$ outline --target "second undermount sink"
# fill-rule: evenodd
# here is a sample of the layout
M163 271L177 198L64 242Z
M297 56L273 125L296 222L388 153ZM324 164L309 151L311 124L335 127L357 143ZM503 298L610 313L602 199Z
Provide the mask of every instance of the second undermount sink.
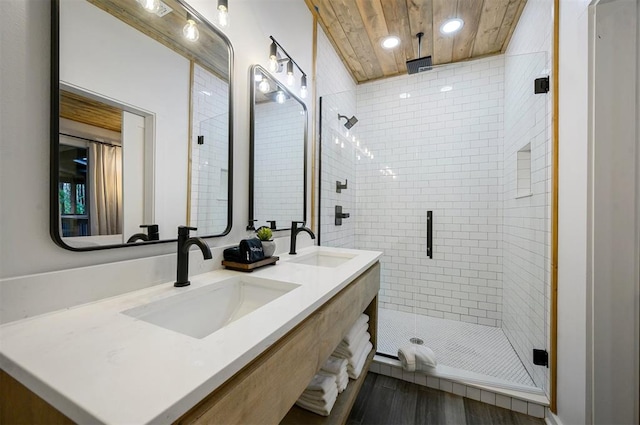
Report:
M289 260L290 262L320 267L335 268L347 262L356 256L355 255L340 253L316 251L312 253L303 255L297 258Z
M192 290L157 301L139 306L122 312L124 314L155 325L199 339L203 338L300 286L295 284L247 276L237 276L211 285Z

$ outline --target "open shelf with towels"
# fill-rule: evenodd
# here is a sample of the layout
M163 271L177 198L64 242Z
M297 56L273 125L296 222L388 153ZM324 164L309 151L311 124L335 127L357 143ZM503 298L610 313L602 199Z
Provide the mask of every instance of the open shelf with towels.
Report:
M369 368L373 360L375 353L375 348L369 353L362 372L357 380L350 380L349 385L338 397L329 416L322 416L318 415L294 405L280 423L282 425L297 425L301 424L310 425L325 425L342 424L346 423L348 417L366 377Z

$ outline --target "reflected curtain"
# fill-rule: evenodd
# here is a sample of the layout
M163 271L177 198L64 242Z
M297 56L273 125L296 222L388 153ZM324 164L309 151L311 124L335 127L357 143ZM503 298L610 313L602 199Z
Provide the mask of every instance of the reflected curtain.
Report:
M90 211L91 235L110 235L122 233L122 147L95 143L90 150L90 159L89 163L90 171Z

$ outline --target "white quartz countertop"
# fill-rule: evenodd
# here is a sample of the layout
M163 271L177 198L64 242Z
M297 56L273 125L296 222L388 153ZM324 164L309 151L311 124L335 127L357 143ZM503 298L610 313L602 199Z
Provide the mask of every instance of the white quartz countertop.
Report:
M264 267L253 272L251 276L293 283L300 286L241 318L201 339L195 338L122 314L126 310L168 297L214 284L230 277L245 274L226 270L218 270L190 277L191 285L184 288L174 288L173 281L97 302L10 323L0 327L0 367L71 419L79 423L139 424L150 423L168 423L174 421L241 369L376 262L381 252L322 247L310 247L299 251L297 256L281 255L277 265ZM316 251L353 256L349 261L332 268L299 264L291 261Z

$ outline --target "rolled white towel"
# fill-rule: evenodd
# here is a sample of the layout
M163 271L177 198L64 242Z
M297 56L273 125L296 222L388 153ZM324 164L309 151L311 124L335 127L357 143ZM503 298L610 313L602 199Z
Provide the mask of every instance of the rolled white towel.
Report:
M367 342L365 349L361 353L354 366L348 365L348 371L349 377L353 379L358 379L361 373L366 362L367 357L373 348L372 342Z
M305 391L317 391L323 393L329 393L332 389L337 387L336 380L335 376L329 376L318 374L316 374L306 388Z
M413 344L408 344L398 349L398 357L404 370L411 372L420 371L425 371L437 367L437 360L434 352L426 346Z

